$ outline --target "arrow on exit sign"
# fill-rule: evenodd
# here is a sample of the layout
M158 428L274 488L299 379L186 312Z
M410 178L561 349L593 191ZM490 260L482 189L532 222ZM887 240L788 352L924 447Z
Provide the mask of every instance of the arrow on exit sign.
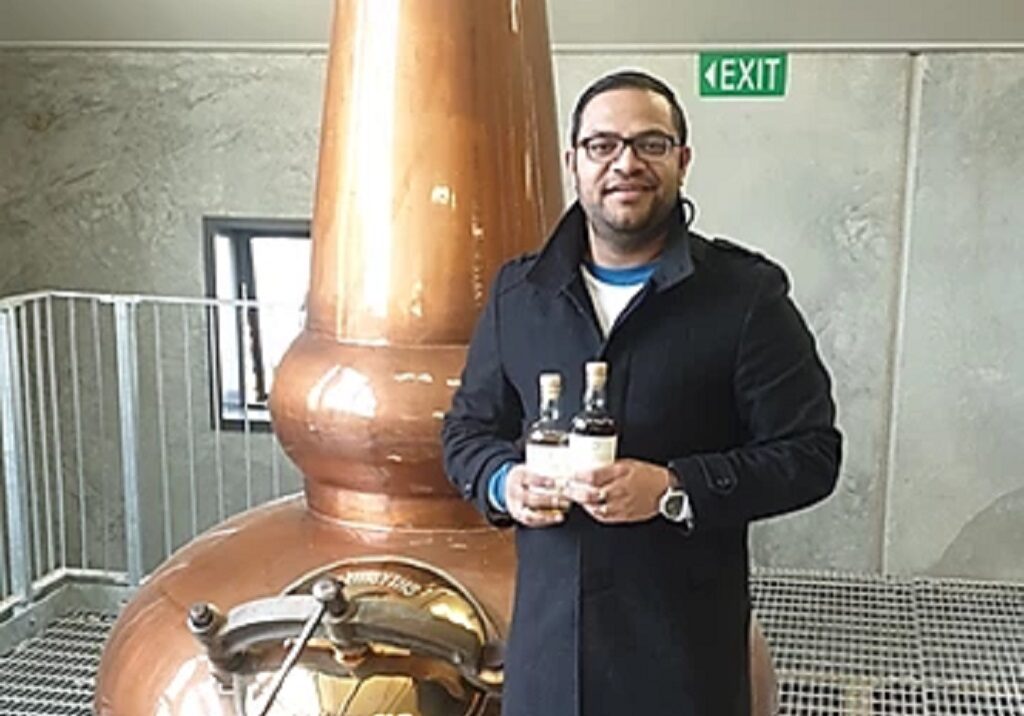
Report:
M779 97L785 95L788 72L788 54L783 52L740 52L736 53L699 53L699 95L706 97Z

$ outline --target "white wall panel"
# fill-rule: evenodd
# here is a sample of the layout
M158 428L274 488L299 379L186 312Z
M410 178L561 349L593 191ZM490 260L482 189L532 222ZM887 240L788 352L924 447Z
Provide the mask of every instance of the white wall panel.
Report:
M895 468L886 543L888 569L896 572L1024 579L1024 303L1024 55L941 55L924 57L919 169L913 206L903 352L900 358Z

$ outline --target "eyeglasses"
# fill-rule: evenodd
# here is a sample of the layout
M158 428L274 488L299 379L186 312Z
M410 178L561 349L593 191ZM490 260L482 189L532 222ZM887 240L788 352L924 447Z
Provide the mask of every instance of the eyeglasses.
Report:
M649 160L665 158L674 147L682 144L678 139L662 132L656 131L648 131L629 137L624 137L618 134L602 133L581 140L577 143L577 147L582 147L590 161L601 163L617 160L627 146L632 148L635 154L640 158Z

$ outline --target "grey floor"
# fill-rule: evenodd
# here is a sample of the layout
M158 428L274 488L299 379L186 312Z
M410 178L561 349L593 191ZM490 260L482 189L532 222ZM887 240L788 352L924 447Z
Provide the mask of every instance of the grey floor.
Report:
M1024 585L928 579L906 579L772 571L760 571L754 578L755 606L771 644L781 684L782 713L791 716L1024 716ZM0 658L0 716L54 715L89 715L93 681L104 638L115 618L107 613L74 612L52 623L43 633L20 644L14 651Z
M0 658L0 716L44 715L51 716L88 716L92 713L91 704L95 674L99 663L103 642L115 619L113 615L88 612L73 612L51 623L43 633L22 643L10 653Z

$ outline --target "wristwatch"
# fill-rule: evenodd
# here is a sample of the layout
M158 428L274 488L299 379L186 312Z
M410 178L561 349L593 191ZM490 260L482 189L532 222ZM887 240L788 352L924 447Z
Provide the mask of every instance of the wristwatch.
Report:
M670 487L662 494L659 503L659 512L666 519L673 522L680 523L684 522L688 518L689 508L689 498L686 492L680 488Z
M670 484L659 500L659 512L666 520L689 528L693 527L693 516L688 495L681 485L678 477L670 468Z

